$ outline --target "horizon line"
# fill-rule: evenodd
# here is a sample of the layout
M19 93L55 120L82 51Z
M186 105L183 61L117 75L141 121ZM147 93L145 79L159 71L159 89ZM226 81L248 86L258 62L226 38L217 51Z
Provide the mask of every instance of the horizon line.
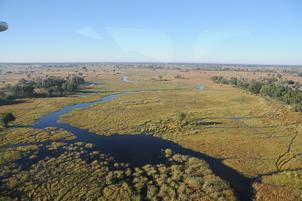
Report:
M220 62L216 63L212 62L169 62L149 61L65 61L59 62L56 61L52 62L0 62L0 64L70 64L83 64L87 63L92 64L103 64L101 63L108 64L112 64L116 63L121 64L182 64L211 65L238 65L249 66L247 65L256 66L275 66L302 67L302 64L275 64L251 63L237 63L225 62L227 63Z

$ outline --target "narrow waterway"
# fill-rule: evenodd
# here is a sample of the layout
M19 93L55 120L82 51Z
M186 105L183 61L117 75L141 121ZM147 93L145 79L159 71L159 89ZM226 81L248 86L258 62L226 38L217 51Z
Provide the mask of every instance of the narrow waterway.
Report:
M54 127L63 129L71 132L77 136L76 140L71 141L71 143L78 141L95 144L94 150L97 150L105 154L109 154L114 157L116 161L120 162L129 163L131 167L142 166L146 164L157 164L166 162L162 155L162 150L167 148L171 149L176 153L187 155L207 161L214 173L221 178L229 182L239 199L246 201L252 200L253 194L253 190L252 186L253 180L244 176L233 169L223 164L221 160L212 157L202 153L185 148L171 141L162 139L151 135L146 135L142 134L138 135L121 135L105 136L89 132L88 130L77 128L69 124L59 122L59 118L75 109L85 108L93 105L110 101L129 92L113 94L104 97L99 100L87 103L83 103L67 106L57 111L47 114L39 119L32 127L43 129L47 127Z
M126 83L133 82L128 79L128 76L123 76L123 82L128 82Z
M196 89L200 91L204 90L204 87L206 87L202 84L198 84L196 87Z

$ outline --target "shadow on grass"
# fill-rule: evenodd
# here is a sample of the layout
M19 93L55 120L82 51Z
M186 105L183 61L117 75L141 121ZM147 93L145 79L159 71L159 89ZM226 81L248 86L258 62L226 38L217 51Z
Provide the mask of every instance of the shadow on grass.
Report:
M90 94L101 93L98 91L93 91L85 90L81 90L76 93L78 94Z
M24 193L21 191L12 188L8 186L3 184L1 180L0 182L0 193L1 197L0 199L1 201L18 200L21 198L21 199L26 201L27 200L33 200L25 194L27 193Z
M197 120L196 123L196 125L207 125L205 126L212 125L216 125L223 124L221 122L211 121Z
M21 103L25 103L28 101L22 100L0 100L0 106L7 105L12 105Z

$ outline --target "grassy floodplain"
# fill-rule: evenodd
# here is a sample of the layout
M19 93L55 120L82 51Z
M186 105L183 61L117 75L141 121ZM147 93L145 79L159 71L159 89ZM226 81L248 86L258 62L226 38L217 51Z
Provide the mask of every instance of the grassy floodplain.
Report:
M149 200L209 200L235 200L233 193L227 184L212 173L206 163L195 158L174 154L170 150L166 150L167 163L154 166L146 165L140 168L131 169L125 164L117 163L110 157L97 152L91 152L87 151L87 144L77 143L62 147L64 151L60 156L45 159L39 161L28 170L18 172L8 179L7 184L7 196L12 195L8 193L12 193L22 192L21 199L34 198L38 200L109 200L141 200L145 198Z
M61 122L67 122L77 127L88 129L92 132L100 135L149 133L178 143L185 147L220 159L228 166L249 177L260 177L254 185L255 200L275 200L276 196L281 200L302 200L302 137L301 114L292 112L289 107L279 102L262 97L253 95L233 87L212 83L209 77L216 75L250 77L266 76L266 73L257 73L221 71L162 69L155 70L149 69L128 68L113 72L113 67L95 68L88 70L78 69L88 80L100 83L99 85L82 88L83 92L68 97L22 99L21 103L0 106L0 112L12 112L18 119L13 123L19 127L6 129L0 127L1 151L1 170L3 199L11 199L12 194L27 198L42 198L47 192L47 200L60 199L72 200L78 197L105 200L139 200L143 197L147 197L151 200L160 200L165 197L170 200L186 198L196 200L234 200L235 198L228 184L214 176L205 162L186 156L175 155L166 150L168 164L142 167L131 171L126 164L117 163L111 156L89 151L90 144L67 142L76 138L72 133L52 128L42 129L21 128L33 123L41 116L70 104L93 101L111 93L134 92L122 95L109 102L97 104L88 108L73 111L61 118ZM46 74L62 74L67 75L75 69L56 69L35 71L32 76ZM39 155L45 149L60 154L40 159ZM24 158L33 164L22 170L17 164ZM80 177L89 186L80 185L77 181ZM14 83L18 81L5 76L5 81ZM205 88L201 91L195 87L199 84L203 84ZM183 173L190 165L195 169L190 172ZM127 76L130 82L123 82L123 76ZM88 91L99 91L95 94L84 93ZM184 75L181 79L174 78L179 74ZM58 171L51 171L55 166Z
M16 104L2 105L1 112L12 112L18 119L13 123L16 127L7 129L1 128L0 135L1 142L0 146L1 152L0 163L1 171L0 196L1 200L62 200L76 200L81 199L96 200L141 200L145 198L152 200L173 200L177 199L186 200L198 199L213 200L236 200L233 192L227 183L214 175L205 162L198 159L186 156L175 154L170 150L166 150L163 154L166 159L166 164L150 165L130 169L127 164L115 162L113 157L98 152L88 150L95 145L79 142L70 142L77 138L73 134L60 129L53 128L39 129L27 128L43 115L57 110L67 105L98 100L109 93L119 93L123 87L115 89L109 86L104 86L100 83L94 86L85 87L77 94L65 97L39 98L24 98ZM155 90L157 86L149 85L146 90ZM120 76L112 76L111 80L120 79ZM92 91L101 91L98 93L86 93ZM138 88L134 86L132 90Z
M169 81L156 81L157 85L161 84L161 88L168 86L179 90L159 90L155 92L144 92L123 95L111 102L96 105L90 108L73 112L65 116L61 120L102 135L121 134L152 133L158 136L172 140L194 150L199 151L224 160L224 163L250 177L263 176L263 184L255 184L258 191L257 198L261 200L276 194L286 194L289 200L299 198L301 191L300 177L302 164L301 156L302 148L302 137L301 114L290 111L287 106L273 100L253 95L235 88L211 83L209 79L214 72L186 72L184 80L174 78L175 74L180 72L170 71L159 71L157 75L165 75ZM128 90L133 88L143 90L155 81L151 79L156 76L148 72L143 76L131 76L130 70L128 78L134 82L124 83L119 80L115 82L111 80L111 85L120 90ZM205 87L203 91L199 91L194 87L199 83L204 83Z

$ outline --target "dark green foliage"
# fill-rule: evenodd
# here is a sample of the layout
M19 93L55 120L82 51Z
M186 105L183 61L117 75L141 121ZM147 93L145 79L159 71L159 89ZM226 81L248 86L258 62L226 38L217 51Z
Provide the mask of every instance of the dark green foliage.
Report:
M259 93L261 89L263 84L261 82L253 80L253 81L250 82L248 88L248 89L251 93L258 94L259 94Z
M247 89L249 86L249 84L246 80L242 79L243 80L238 80L237 83L236 87L237 86L242 89Z
M46 93L48 97L61 96L62 96L64 91L63 91L62 87L58 86L50 86L50 87L46 89Z
M300 104L298 104L294 106L294 111L298 112L302 112L302 105Z
M218 83L225 84L229 84L229 80L228 80L225 78L221 76L214 76L211 78L213 82Z
M75 92L79 87L79 86L85 82L82 77L74 76L69 76L65 78L52 76L45 79L39 78L34 80L30 80L21 79L16 85L12 86L8 86L6 93L0 93L0 103L17 98L38 97L46 97L61 96Z
M6 129L8 127L8 123L12 121L15 121L16 118L15 117L12 113L9 112L1 114L1 121Z
M182 112L180 112L179 115L179 120L181 121L185 120L186 116L187 116L186 113Z
M28 97L32 96L34 91L34 82L32 81L28 81L24 79L21 79L16 85L11 87L10 90L13 96L17 98Z
M302 110L302 93L300 84L291 80L279 80L275 78L271 78L260 80L251 80L232 78L228 79L221 76L212 77L213 82L223 84L230 84L234 86L248 91L254 94L259 94L273 98L293 106L294 111L301 112Z
M231 77L229 81L229 84L236 86L237 84L237 80L238 82L237 78L233 77Z

